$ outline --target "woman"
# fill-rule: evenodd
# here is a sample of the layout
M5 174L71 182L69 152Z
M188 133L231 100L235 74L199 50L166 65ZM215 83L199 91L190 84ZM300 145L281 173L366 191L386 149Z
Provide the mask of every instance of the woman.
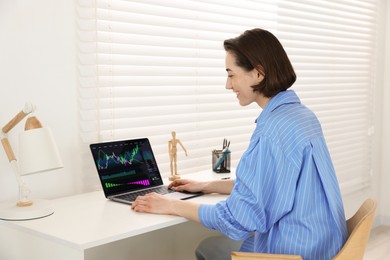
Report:
M344 211L338 183L333 166L320 125L315 115L301 103L294 91L288 89L296 80L295 72L282 46L275 36L266 30L255 29L246 31L238 37L225 41L227 77L226 88L234 91L241 106L246 106L254 102L263 109L256 121L256 126L247 150L243 155L237 167L235 181L196 182L185 180L176 180L169 186L180 191L202 192L207 193L217 192L230 195L226 200L215 205L199 205L192 202L172 200L156 194L151 194L138 198L132 207L135 211L177 215L200 222L206 227L219 231L234 240L244 240L240 251L291 254L301 255L305 259L331 259L341 248L347 239L347 232Z

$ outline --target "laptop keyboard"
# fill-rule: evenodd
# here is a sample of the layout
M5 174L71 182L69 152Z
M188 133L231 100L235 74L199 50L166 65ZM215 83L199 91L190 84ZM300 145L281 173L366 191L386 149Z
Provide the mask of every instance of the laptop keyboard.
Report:
M167 186L158 186L160 187L156 187L145 190L142 190L125 194L117 196L115 198L128 201L134 201L138 196L142 196L152 192L155 192L163 195L166 194L173 192L175 192L174 191L167 188Z

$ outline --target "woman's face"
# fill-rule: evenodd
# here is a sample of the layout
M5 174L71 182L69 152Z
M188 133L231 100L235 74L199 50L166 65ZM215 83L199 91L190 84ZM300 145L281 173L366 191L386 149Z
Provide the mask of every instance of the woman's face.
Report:
M251 71L246 71L242 68L236 65L236 59L235 55L231 54L230 52L226 52L226 60L225 58L226 69L228 76L226 83L226 89L232 89L236 95L238 99L241 106L246 106L252 103L252 102L256 102L259 106L263 107L262 104L264 96L257 92L254 92L252 86L259 84L264 78L255 68Z

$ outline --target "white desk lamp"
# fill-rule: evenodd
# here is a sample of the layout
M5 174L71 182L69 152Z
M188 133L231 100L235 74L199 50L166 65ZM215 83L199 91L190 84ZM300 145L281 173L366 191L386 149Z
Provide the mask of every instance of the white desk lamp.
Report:
M63 167L61 159L53 138L50 129L44 128L36 117L30 115L26 121L24 132L20 133L19 138L19 160L17 161L6 134L12 129L22 120L28 115L35 111L35 107L31 104L27 103L22 111L21 111L10 121L2 128L1 137L1 142L4 149L15 174L19 187L19 200L17 203L13 202L0 203L0 219L7 220L26 220L40 218L48 216L55 213L48 200L30 200L29 196L30 190L20 176L57 169Z

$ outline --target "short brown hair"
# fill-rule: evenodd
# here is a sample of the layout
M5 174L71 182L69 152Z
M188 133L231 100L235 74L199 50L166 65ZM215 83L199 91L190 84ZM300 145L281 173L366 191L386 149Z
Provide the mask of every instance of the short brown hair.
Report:
M282 91L286 90L293 85L296 79L296 75L289 59L283 47L277 38L271 33L262 29L257 28L246 31L238 37L230 39L224 41L224 47L226 51L232 54L236 57L236 65L249 72L255 68L264 76L264 80L257 85L253 86L253 91L262 93L266 97L272 97Z

